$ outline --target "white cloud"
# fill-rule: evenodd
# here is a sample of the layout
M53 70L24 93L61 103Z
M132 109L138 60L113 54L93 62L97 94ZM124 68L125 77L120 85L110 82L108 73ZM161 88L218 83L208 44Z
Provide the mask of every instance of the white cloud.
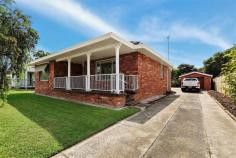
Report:
M88 27L95 32L100 34L102 33L113 32L123 36L123 34L111 25L103 20L103 19L94 14L80 4L80 3L73 0L21 0L15 0L18 2L25 5L29 6L30 8L35 10L45 15L50 17L55 20L57 20L61 22L66 25L76 28L83 26L84 27Z
M216 46L222 49L226 49L232 46L229 41L228 41L221 36L223 35L219 35L220 29L216 27L212 27L207 29L204 29L194 26L179 22L169 23L164 22L164 20L162 20L155 18L146 18L140 22L140 28L146 28L144 29L145 35L145 39L149 41L155 41L160 42L166 39L167 36L170 35L172 40L177 41L196 40L209 45Z
M181 23L168 23L163 20L159 20L156 18L146 18L141 20L139 29L134 29L129 31L125 30L117 29L120 27L115 27L108 21L106 21L89 10L81 5L79 2L72 0L16 0L16 1L29 7L43 14L61 22L65 25L69 26L77 30L82 27L85 28L87 34L101 34L109 32L113 32L118 34L123 37L134 40L140 40L152 43L157 42L162 42L167 39L165 38L167 35L171 35L171 39L177 41L192 40L196 40L209 45L216 46L222 49L228 48L231 46L228 41L218 34L219 31L203 29L195 26L188 25ZM133 32L131 33L127 32Z

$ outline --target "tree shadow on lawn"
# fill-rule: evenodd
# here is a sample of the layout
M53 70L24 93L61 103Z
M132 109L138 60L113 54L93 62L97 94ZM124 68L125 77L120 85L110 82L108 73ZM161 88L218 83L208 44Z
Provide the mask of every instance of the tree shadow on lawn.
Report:
M101 130L110 125L128 116L134 112L130 110L126 109L120 111L101 108L88 106L56 99L48 98L49 97L38 96L32 93L25 93L22 92L18 93L13 93L9 95L7 102L28 118L39 125L41 127L46 130L65 148L70 146Z

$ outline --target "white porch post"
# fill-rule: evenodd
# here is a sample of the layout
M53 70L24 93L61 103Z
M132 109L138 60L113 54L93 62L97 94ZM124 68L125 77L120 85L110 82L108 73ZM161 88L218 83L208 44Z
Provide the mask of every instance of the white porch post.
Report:
M86 54L87 58L87 79L86 82L87 80L86 85L86 91L90 91L90 59L91 53L88 53Z
M71 58L66 59L68 60L68 70L67 83L67 90L71 90L70 78L71 76Z
M118 44L115 48L115 53L116 59L115 57L116 63L116 93L119 94L120 92L120 82L119 73L120 75L119 68L119 52L121 44Z

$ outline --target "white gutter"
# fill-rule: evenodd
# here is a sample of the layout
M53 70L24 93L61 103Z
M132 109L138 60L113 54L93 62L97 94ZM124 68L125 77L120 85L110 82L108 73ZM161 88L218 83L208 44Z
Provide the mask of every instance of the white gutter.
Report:
M56 60L53 58L55 58L59 56L72 51L89 45L94 44L101 41L111 38L116 40L121 43L134 50L138 50L143 49L149 52L150 53L163 63L161 64L166 64L171 69L174 67L163 57L158 53L153 50L149 47L143 44L137 45L135 45L131 43L130 42L125 40L111 32L96 38L79 44L69 48L63 50L57 53L52 54L41 58L33 61L28 64L31 66L33 66L37 64L48 63L50 59L51 60Z

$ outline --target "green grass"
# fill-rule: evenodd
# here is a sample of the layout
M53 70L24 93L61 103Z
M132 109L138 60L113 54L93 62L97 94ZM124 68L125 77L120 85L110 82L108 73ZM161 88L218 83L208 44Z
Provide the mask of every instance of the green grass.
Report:
M105 128L139 111L135 108L128 108L121 110L113 110L89 106L84 105L50 98L36 95L29 91L11 91L8 97L8 104L7 104L0 108L0 157L20 157L24 158L41 157L48 157L80 141Z

